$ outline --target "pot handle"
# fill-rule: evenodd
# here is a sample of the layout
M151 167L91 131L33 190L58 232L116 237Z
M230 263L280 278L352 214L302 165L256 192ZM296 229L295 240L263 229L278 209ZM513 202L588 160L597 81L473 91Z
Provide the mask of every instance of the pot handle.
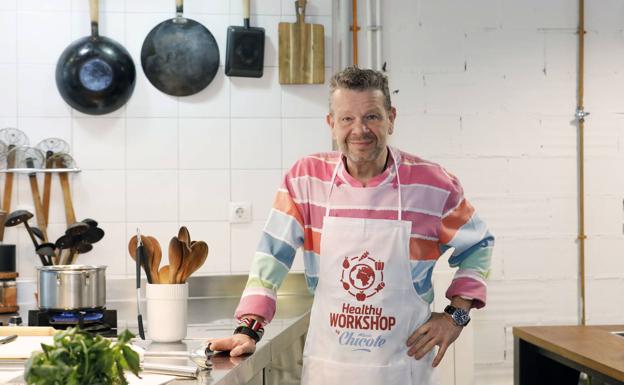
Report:
M90 276L89 272L84 272L82 273L84 280L84 284L87 286L91 285L90 284Z
M89 0L89 4L91 24L91 31L92 37L97 37L99 34L99 26L98 28L99 22L99 0Z

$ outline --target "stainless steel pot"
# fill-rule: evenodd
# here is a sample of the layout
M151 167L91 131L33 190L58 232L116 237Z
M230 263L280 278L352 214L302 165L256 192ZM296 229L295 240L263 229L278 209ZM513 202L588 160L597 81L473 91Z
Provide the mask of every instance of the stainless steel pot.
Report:
M73 310L103 308L106 302L106 291L105 272L106 266L74 265L58 265L54 266L41 266L37 267L38 273L38 284L39 308L47 310Z

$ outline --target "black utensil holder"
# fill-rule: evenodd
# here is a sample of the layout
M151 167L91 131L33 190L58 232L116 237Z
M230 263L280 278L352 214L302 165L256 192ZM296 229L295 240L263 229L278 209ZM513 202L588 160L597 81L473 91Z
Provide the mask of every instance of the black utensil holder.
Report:
M13 244L2 244L0 247L0 272L16 272L16 246Z

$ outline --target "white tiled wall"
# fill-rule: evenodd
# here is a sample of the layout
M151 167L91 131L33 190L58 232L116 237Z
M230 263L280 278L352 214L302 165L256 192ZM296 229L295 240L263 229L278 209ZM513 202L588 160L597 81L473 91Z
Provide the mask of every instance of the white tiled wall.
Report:
M246 271L284 171L301 155L331 149L331 141L324 119L327 109L327 85L280 86L278 80L278 41L277 26L280 21L295 22L294 2L283 0L252 1L252 24L266 29L264 76L259 79L226 77L223 68L226 50L226 30L229 25L242 25L241 2L237 0L185 0L185 15L201 22L213 33L219 45L221 66L213 82L199 94L182 98L172 97L155 90L141 70L140 51L144 37L158 23L175 15L174 0L100 0L100 33L116 40L127 48L135 61L137 80L134 94L126 106L108 115L97 117L71 110L59 96L54 79L55 65L60 54L73 40L89 34L88 0L0 0L0 127L16 127L26 132L32 145L47 137L59 137L70 143L74 157L82 172L71 177L77 219L90 217L99 221L107 234L91 253L80 256L80 262L107 264L110 276L130 276L134 270L126 251L127 242L137 227L159 239L164 250L180 225L187 224L193 238L206 240L210 248L209 259L199 273L220 274ZM17 242L20 279L33 279L36 259L24 229L7 229L6 242ZM56 175L53 182L49 235L53 240L62 234L65 220L59 183ZM308 22L324 23L327 43L331 45L331 0L314 0L307 9ZM252 205L252 224L229 224L228 211L230 201L250 201ZM17 180L12 207L33 208L27 177L21 175ZM331 49L327 49L326 78L330 77L332 64Z

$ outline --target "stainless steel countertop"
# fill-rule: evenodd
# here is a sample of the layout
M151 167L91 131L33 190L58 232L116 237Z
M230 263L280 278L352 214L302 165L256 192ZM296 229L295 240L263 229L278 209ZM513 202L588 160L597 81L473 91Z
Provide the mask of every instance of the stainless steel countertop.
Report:
M286 291L286 294L278 295L276 316L265 329L265 335L258 344L255 354L233 358L221 352L212 357L212 370L202 371L197 379L177 379L171 382L172 385L190 384L213 385L237 385L247 383L270 363L272 357L297 338L306 333L309 323L309 313L312 303L313 297L303 291ZM197 297L189 299L188 314L188 330L186 339L177 343L154 343L137 339L136 344L143 347L148 351L193 351L205 345L206 339L230 336L236 325L233 315L240 298L240 293L234 296L222 297ZM118 310L118 331L129 328L134 334L138 331L135 299L107 301L107 308ZM167 358L145 357L146 362L154 362L181 365L195 365L189 358ZM20 306L20 313L26 325L28 311L36 307L32 304ZM145 318L145 302L142 301L142 312ZM144 319L146 327L149 331L149 320ZM1 316L8 319L9 314Z

